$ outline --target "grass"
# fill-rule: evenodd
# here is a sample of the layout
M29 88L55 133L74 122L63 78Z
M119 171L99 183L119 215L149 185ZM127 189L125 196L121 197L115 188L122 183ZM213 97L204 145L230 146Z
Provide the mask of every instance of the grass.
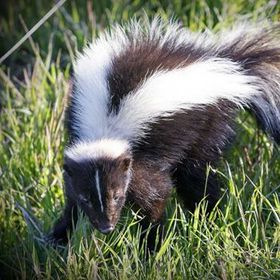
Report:
M47 232L58 217L63 207L62 154L66 139L63 126L63 99L67 91L72 62L75 52L113 22L129 19L133 14L140 18L145 10L150 18L156 13L167 19L174 15L193 30L202 30L208 27L216 30L229 25L237 19L252 19L267 18L279 22L280 5L275 1L268 2L264 0L246 1L150 1L137 0L133 1L69 1L0 67L0 99L2 107L0 114L0 216L0 279L200 279L280 279L280 151L264 134L257 129L254 120L246 114L241 114L238 120L238 135L234 146L222 162L218 171L224 183L224 196L209 218L205 217L205 204L201 203L194 214L187 213L178 205L175 197L170 198L167 208L166 235L160 250L146 261L145 256L145 245L139 249L139 217L130 209L126 209L116 230L107 237L92 231L86 218L81 215L76 230L68 246L54 249L39 242L41 232ZM1 54L8 50L25 32L24 23L29 29L52 7L50 1L11 1L3 7L0 26ZM24 218L23 213L17 205L21 205L40 221L38 230Z

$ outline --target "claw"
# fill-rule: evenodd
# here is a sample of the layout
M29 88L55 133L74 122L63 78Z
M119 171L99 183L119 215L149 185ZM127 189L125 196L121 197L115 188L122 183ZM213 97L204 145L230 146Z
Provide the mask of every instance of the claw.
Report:
M48 234L43 237L43 240L42 240L45 245L48 245L54 247L65 247L61 245L65 245L66 241L65 238L60 238L56 237L54 233L52 232Z

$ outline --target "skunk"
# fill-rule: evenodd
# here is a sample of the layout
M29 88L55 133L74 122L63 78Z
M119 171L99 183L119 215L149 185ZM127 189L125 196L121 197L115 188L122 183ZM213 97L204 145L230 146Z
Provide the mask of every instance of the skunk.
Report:
M163 215L166 202L174 187L187 208L194 211L196 204L206 196L209 211L213 208L219 198L219 185L215 173L210 170L206 176L208 166L217 164L222 154L232 141L235 134L235 118L240 110L248 110L254 114L261 128L279 144L280 138L280 25L270 23L263 25L238 24L234 28L214 34L208 31L201 33L193 33L176 22L163 23L162 19L156 18L150 22L133 20L124 26L118 25L106 32L79 54L75 63L71 92L69 96L66 121L70 141L65 149L64 170L66 205L62 217L55 225L51 233L52 240L56 241L67 238L67 231L72 229L72 221L77 219L77 207L81 208L95 228L104 233L109 233L116 227L122 209L126 202L130 202L145 214L143 225L149 222L159 225Z

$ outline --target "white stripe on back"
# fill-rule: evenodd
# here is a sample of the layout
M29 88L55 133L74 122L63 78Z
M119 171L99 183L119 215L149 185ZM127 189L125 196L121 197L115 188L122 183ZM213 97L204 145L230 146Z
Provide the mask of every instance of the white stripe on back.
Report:
M145 81L140 88L131 93L121 100L120 109L117 115L111 114L108 118L107 123L109 130L109 137L117 137L131 141L137 141L143 137L150 124L156 122L159 117L169 117L183 110L191 109L196 106L200 107L210 104L214 104L223 99L231 101L240 106L244 105L252 96L258 92L257 83L257 77L246 75L239 64L228 59L218 58L213 58L202 61L198 61L187 66L169 71L159 71Z

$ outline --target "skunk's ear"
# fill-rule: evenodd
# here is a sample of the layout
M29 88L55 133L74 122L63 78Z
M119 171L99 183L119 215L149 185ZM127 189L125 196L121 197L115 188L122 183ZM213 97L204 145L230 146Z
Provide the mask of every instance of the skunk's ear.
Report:
M131 158L129 157L124 158L122 161L122 165L121 163L123 170L128 170L131 164Z
M132 159L130 156L121 156L119 159L119 164L118 164L121 170L123 171L127 171L131 165Z

